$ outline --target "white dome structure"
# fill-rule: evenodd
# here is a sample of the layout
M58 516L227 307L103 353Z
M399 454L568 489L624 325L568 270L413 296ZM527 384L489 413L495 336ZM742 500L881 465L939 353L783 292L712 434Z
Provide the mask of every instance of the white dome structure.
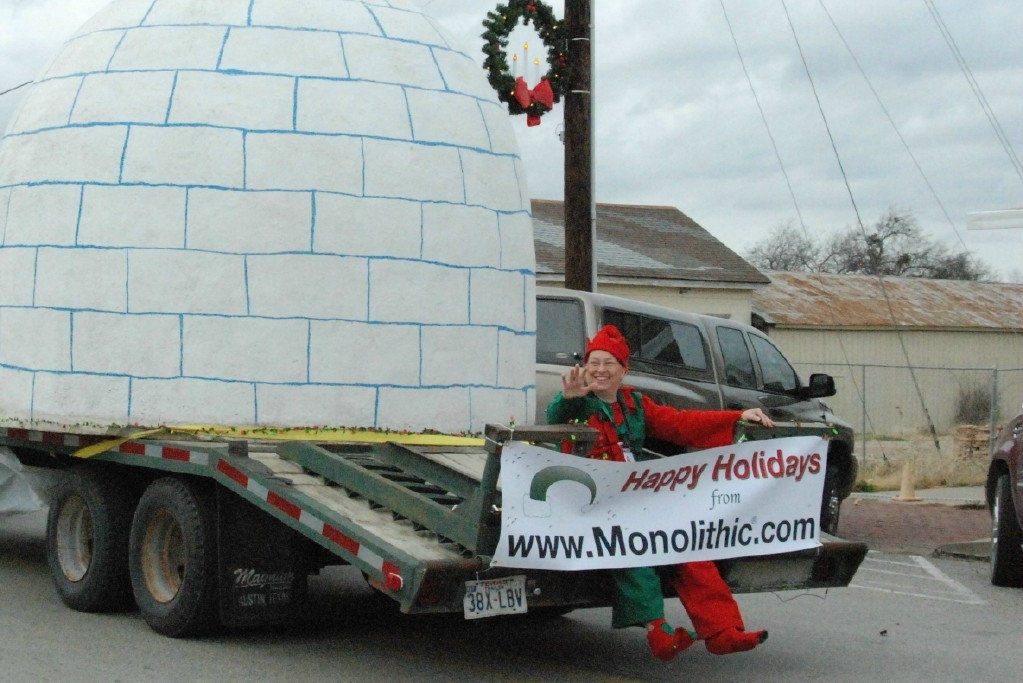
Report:
M372 427L383 429L479 431L486 422L533 420L535 263L528 195L510 121L475 62L439 26L406 0L115 0L85 25L32 87L0 144L0 419L9 424L98 432L114 425L184 424Z

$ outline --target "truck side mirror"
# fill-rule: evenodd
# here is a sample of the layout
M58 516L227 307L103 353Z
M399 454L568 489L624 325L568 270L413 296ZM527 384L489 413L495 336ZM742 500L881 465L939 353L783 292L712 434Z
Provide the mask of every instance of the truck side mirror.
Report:
M836 393L835 383L833 377L827 374L821 373L813 373L809 378L807 386L801 388L800 392L800 396L803 400L811 398L820 398L832 396Z

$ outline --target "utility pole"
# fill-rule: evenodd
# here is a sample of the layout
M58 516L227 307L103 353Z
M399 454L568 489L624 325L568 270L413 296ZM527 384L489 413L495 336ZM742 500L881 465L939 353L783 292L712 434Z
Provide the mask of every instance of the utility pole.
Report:
M565 286L569 289L593 292L596 288L596 267L593 251L595 239L595 215L593 193L593 159L592 132L593 94L592 59L592 0L565 0L565 26L570 62L569 79L565 103L564 223L565 227Z

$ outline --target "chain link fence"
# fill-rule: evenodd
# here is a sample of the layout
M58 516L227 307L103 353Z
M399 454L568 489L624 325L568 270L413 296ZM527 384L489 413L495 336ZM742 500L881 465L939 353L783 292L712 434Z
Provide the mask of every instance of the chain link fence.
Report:
M1006 421L1020 412L1023 401L1023 368L971 367L911 367L894 365L797 363L796 367L804 377L813 371L830 373L834 376L838 390L836 395L826 400L836 415L851 425L858 433L858 442L864 445L867 439L900 438L917 435L948 435L965 425L977 426L976 432L987 439Z

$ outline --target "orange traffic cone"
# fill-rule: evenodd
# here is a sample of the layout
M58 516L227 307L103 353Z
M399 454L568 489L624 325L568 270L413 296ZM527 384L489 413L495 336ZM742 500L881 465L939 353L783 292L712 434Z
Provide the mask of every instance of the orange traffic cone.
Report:
M902 502L916 502L922 500L916 497L911 463L906 461L903 468L900 491L899 495L894 498L895 501Z

